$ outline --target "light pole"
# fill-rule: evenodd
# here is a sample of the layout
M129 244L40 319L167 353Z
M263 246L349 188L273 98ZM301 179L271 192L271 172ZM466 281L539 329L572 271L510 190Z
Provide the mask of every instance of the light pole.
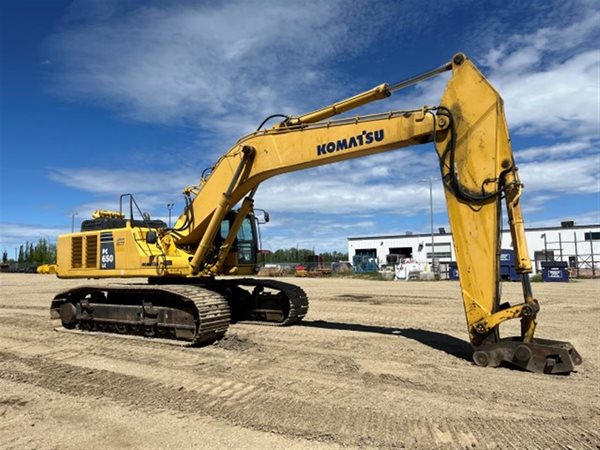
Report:
M77 214L78 216L78 212L73 212L72 215L72 234L74 231L74 219Z
M544 239L544 260L547 261L548 261L547 251L547 238L545 233L540 236L540 237Z
M171 212L174 205L173 203L169 203L168 205L167 203L168 213L168 227L171 228Z
M430 221L431 243L431 255L432 271L434 271L435 259L435 253L434 230L434 226L433 203L433 178L428 178L426 179L422 179L418 181L423 182L429 182L430 212Z

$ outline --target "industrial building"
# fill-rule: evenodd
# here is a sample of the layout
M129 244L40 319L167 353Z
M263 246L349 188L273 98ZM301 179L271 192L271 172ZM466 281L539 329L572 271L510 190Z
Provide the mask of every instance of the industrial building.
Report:
M578 225L571 221L566 221L557 226L526 228L526 236L530 257L533 263L535 273L541 270L542 261L564 261L574 271L573 275L600 276L600 224L586 225ZM420 263L431 263L434 255L437 263L444 265L456 260L451 233L440 227L436 233L424 233L415 233L407 232L402 235L387 235L356 237L348 237L348 250L349 260L353 261L355 256L361 256L371 259L379 265L386 264L388 255L401 255L406 258L411 258ZM511 232L507 229L502 231L502 249L512 249Z

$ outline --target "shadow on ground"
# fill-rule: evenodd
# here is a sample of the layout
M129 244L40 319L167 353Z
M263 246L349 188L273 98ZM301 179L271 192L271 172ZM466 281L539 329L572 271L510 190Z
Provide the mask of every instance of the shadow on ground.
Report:
M325 321L308 321L304 320L295 326L301 326L325 329L342 330L383 334L400 336L417 341L434 349L439 350L461 359L472 361L472 355L473 351L471 345L467 342L450 335L443 333L420 329L408 328L399 328L357 324Z

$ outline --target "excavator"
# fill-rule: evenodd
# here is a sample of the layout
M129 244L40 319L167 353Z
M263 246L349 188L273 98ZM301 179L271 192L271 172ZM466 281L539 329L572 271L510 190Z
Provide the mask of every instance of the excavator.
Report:
M533 271L526 243L520 198L523 190L511 148L502 98L469 58L460 52L440 67L395 84L384 83L362 93L300 116L270 115L256 131L242 138L211 167L203 172L198 185L184 188L185 209L171 227L142 213L132 194L121 195L119 211L96 210L91 219L82 222L81 231L58 236L56 273L59 278L110 278L145 277L148 283L132 284L82 285L57 294L51 303L51 320L61 330L91 331L157 338L187 345L207 344L223 338L231 322L247 321L284 326L299 323L308 312L308 297L300 287L276 280L250 277L257 273L257 224L260 220L253 207L254 197L261 182L278 175L433 141L438 157L454 244L469 338L472 345L474 364L486 367L511 366L535 373L568 374L583 360L571 343L534 338L539 304L533 295L529 275ZM357 116L333 117L387 97L399 90L447 72L452 72L438 106ZM522 302L512 305L500 299L499 261L503 203L505 204L523 295ZM500 338L499 325L511 319L520 319L520 336ZM263 128L267 121L280 118L273 127Z

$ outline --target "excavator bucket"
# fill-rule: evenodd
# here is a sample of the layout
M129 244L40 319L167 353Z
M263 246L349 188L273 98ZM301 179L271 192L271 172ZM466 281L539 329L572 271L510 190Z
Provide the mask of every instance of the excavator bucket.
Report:
M503 363L531 372L550 374L568 374L573 371L576 365L580 365L582 361L581 357L571 344L567 342L542 339L536 339L528 343L519 338L505 338L494 344L489 344L477 348L473 355L474 362L479 366L488 367L496 367Z

